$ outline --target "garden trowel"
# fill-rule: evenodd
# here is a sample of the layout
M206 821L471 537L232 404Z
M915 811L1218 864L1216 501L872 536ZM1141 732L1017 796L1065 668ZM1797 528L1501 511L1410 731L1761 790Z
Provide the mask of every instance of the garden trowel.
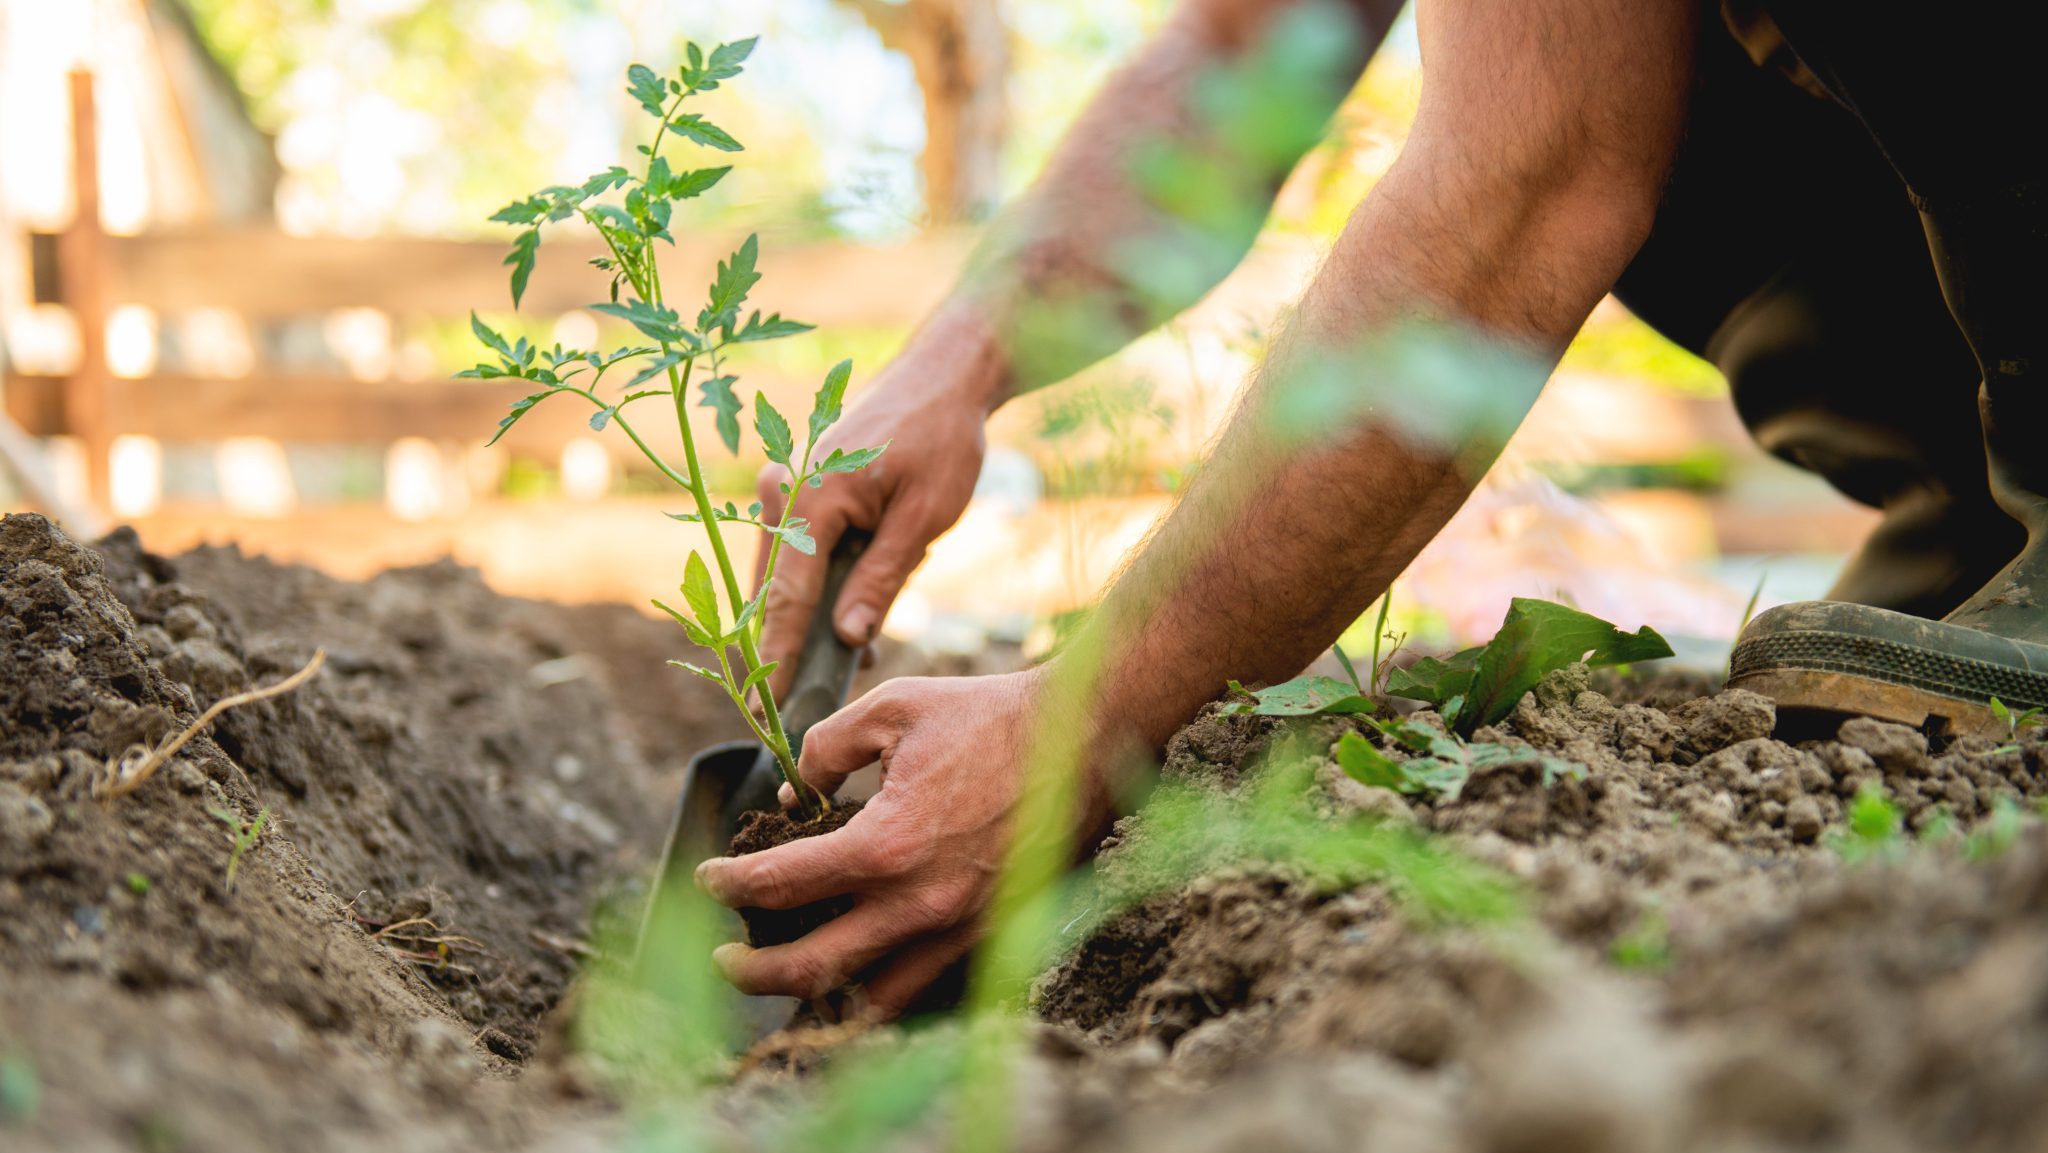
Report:
M688 929L668 922L685 916L683 899L694 887L693 871L705 858L724 854L745 812L779 808L777 793L783 779L774 754L758 741L742 740L717 744L694 755L686 767L680 797L642 920L636 950L637 964L660 963L660 958L646 956L648 948L688 939ZM805 733L846 703L860 659L860 651L841 642L833 626L832 613L846 578L872 538L864 531L849 528L830 555L825 581L806 637L794 683L781 702L781 716L794 753L799 753ZM757 1037L785 1024L796 1003L789 998L745 997L741 1012L750 1033Z

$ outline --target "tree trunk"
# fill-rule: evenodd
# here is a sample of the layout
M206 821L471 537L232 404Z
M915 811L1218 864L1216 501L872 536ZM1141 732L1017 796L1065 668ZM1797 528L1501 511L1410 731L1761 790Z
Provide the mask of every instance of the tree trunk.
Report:
M921 164L930 223L941 224L980 219L993 210L1000 194L1000 157L1007 126L1006 90L1009 66L1007 35L997 0L846 0L881 37L884 45L909 57L923 97L927 138Z

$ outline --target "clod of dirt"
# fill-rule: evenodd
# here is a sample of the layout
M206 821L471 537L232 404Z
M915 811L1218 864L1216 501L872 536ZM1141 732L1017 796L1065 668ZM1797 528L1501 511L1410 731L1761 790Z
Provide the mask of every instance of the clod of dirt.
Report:
M757 810L746 813L730 845L728 856L748 855L799 840L822 835L842 828L863 806L859 800L836 800L831 810L816 820L798 819L781 810ZM747 943L757 948L790 943L852 909L852 896L839 896L785 910L743 908L738 911L747 931Z

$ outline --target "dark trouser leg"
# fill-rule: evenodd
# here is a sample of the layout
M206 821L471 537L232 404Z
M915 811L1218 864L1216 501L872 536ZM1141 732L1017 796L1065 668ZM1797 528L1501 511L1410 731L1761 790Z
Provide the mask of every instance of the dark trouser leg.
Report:
M1843 573L1830 597L1937 617L1956 607L2018 551L2022 536L1990 496L1976 410L1974 361L1942 299L1916 216L1868 135L1850 114L1753 65L1725 33L1711 27L1701 37L1700 79L1688 136L1653 235L1616 288L1621 299L1663 333L1721 367L1742 417L1766 450L1823 475L1848 496L1884 510L1884 521Z

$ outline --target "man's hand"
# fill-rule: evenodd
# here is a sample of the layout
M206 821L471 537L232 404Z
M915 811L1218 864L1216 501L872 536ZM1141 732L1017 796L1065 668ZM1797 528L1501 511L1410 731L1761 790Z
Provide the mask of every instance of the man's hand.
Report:
M816 998L864 978L870 1011L886 1017L898 1015L978 938L1023 784L1023 764L1045 672L1042 668L995 677L898 679L884 684L810 731L804 743L800 772L807 784L829 795L852 773L878 760L883 766L883 787L842 829L746 856L708 859L696 870L699 885L726 906L784 909L844 894L855 895L854 909L791 944L758 949L735 943L722 946L714 956L730 981L745 993Z
M940 316L929 325L902 357L891 364L824 438L815 455L820 459L835 447L889 446L874 464L855 474L828 475L822 488L802 493L798 508L818 546L814 557L783 549L767 603L761 647L764 660L782 662L772 687L780 695L793 677L806 631L815 612L828 612L842 641L856 647L872 641L889 608L933 540L957 521L972 495L985 452L984 421L998 399L999 368L982 329L968 318ZM828 557L849 525L873 532L874 540L853 569L835 605L818 605ZM770 523L782 516L790 474L784 466L771 464L759 476L758 493Z

